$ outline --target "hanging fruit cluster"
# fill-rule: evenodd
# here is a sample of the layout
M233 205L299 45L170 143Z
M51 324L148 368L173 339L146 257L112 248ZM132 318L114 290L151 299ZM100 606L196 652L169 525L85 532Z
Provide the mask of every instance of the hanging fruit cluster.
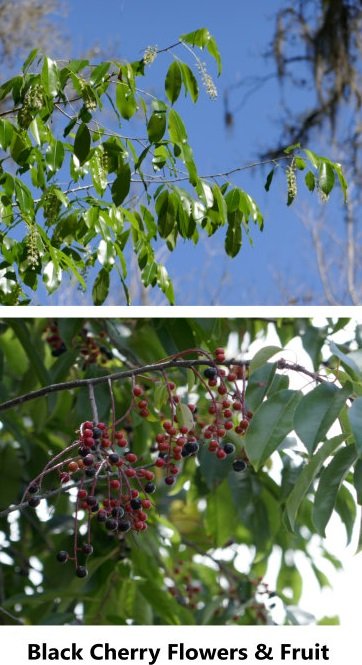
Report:
M76 487L77 491L74 522L74 544L72 552L59 551L56 558L61 562L74 561L76 576L84 577L88 574L83 558L92 554L91 527L93 520L104 525L104 529L119 538L130 531L139 533L147 529L149 516L155 505L150 497L156 490L156 480L161 478L167 486L173 486L186 458L197 456L201 447L206 447L220 462L229 456L234 457L232 465L235 472L245 471L248 462L242 443L242 438L249 425L252 415L245 404L245 392L247 377L245 364L227 369L219 366L226 361L223 349L217 348L213 359L202 373L194 366L193 371L203 393L203 401L195 404L182 401L175 382L169 380L163 371L161 380L165 389L165 398L162 412L154 406L149 396L152 392L132 378L131 404L127 412L127 419L134 409L142 419L151 416L160 423L146 462L132 451L132 442L125 427L121 430L115 413L111 414L111 426L91 419L81 423L75 441L59 454L52 458L36 479L28 486L25 497L30 507L38 506L41 498L43 480L51 474L57 474L59 485L64 489ZM81 523L87 524L87 537L79 544ZM59 334L51 328L52 344L59 344Z

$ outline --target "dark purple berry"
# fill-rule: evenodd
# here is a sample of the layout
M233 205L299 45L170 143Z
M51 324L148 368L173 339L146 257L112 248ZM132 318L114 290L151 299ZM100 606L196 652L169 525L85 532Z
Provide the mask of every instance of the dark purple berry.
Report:
M217 375L218 373L216 368L214 367L207 367L204 371L203 373L205 377L206 378L210 379L214 379Z
M88 572L85 566L77 566L76 571L76 576L80 578L83 578L87 576Z
M97 502L97 501L96 497L92 496L88 496L87 495L86 502L89 506L94 506Z
M124 509L121 507L116 507L112 509L111 513L112 517L117 518L119 519L123 517L125 513Z
M131 498L130 504L133 510L137 510L141 509L142 505L142 503L141 499L137 498L133 498L132 500Z
M56 555L57 562L58 561L62 563L66 562L69 558L69 555L67 551L59 551Z
M233 444L229 443L225 443L223 447L224 452L228 455L233 454L235 450L235 446Z
M241 472L245 470L247 466L246 462L240 459L235 459L232 464L234 471L239 472Z
M107 518L107 512L104 510L102 509L98 511L97 516L97 521L101 522L105 522Z
M150 481L146 483L144 487L144 491L149 494L151 494L155 492L156 488L155 484L152 482Z
M28 489L28 493L33 494L34 494L38 491L39 487L36 483L34 483L30 485Z
M82 552L87 555L91 555L93 552L93 546L90 544L88 544L86 543L82 545Z
M92 456L94 455L88 454L84 457L83 461L85 466L92 466L94 462L94 457Z
M175 477L173 476L167 476L165 479L165 483L169 486L173 485L175 482Z
M90 467L85 470L85 474L89 477L93 477L96 473L96 469L94 467Z
M131 526L131 523L127 520L119 520L118 523L118 530L122 532L126 532L130 530Z
M114 531L117 527L117 520L112 518L108 518L105 523L107 530Z
M111 453L108 457L109 462L112 464L117 464L119 462L120 458L118 454L116 453Z
M102 430L96 427L94 427L93 430L93 438L95 438L96 439L101 438L103 432L102 431Z

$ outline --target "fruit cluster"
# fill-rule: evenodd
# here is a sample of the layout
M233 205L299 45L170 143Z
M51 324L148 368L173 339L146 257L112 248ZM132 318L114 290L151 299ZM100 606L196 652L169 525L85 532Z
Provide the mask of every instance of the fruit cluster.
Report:
M131 403L127 413L136 412L140 418L158 420L162 428L157 432L146 463L133 452L126 429L118 429L114 412L111 417L112 425L108 427L105 423L88 420L80 425L76 441L51 460L40 474L27 488L26 499L32 508L39 504L43 479L49 474L56 473L61 487L77 487L73 553L60 551L57 556L59 562L74 561L76 573L81 578L87 574L87 568L79 563L79 556L92 554L91 535L91 526L93 519L103 525L106 531L120 538L129 531L140 532L146 530L149 513L153 506L150 496L156 491L155 475L163 477L166 486L173 486L185 459L196 456L203 445L220 460L236 455L231 466L237 472L245 471L248 462L242 443L242 437L249 425L252 414L247 408L245 402L246 368L242 366L224 370L219 364L225 361L224 351L219 347L201 375L197 368L193 371L204 393L198 404L189 404L182 402L175 383L163 375L165 398L162 411L150 403L149 391L133 379ZM48 341L58 356L63 343L55 324L50 324ZM79 525L83 519L87 525L87 541L78 546Z

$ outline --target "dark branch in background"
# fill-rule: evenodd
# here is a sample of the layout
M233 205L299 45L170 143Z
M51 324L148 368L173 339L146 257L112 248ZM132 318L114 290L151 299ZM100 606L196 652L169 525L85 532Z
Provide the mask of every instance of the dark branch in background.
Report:
M125 370L108 375L94 378L80 379L50 385L14 398L0 404L0 412L49 394L73 388L87 387L115 381L153 372L162 372L167 369L190 368L202 366L213 366L218 365L213 360L203 359L179 360L181 359L172 359L132 369ZM327 378L322 377L318 374L310 371L297 363L292 363L280 358L276 363L279 369L286 369L304 374L308 376L319 383L327 381ZM227 367L234 366L248 367L251 364L249 360L230 359L223 362L222 365Z

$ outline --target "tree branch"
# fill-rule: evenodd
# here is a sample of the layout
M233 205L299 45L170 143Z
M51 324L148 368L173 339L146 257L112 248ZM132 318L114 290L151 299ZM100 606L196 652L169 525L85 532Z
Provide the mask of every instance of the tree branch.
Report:
M219 364L212 360L206 358L202 359L194 359L186 360L173 358L140 367L125 370L108 375L99 377L85 379L81 379L49 385L6 401L0 404L0 412L17 406L46 395L74 388L82 388L125 379L152 372L163 372L168 369L189 368L204 366L215 366ZM305 374L317 382L324 382L328 379L321 376L314 372L308 370L302 366L296 363L291 363L283 359L281 359L276 362L278 369L286 369ZM220 364L227 367L234 366L243 366L247 367L251 364L249 360L230 359Z

